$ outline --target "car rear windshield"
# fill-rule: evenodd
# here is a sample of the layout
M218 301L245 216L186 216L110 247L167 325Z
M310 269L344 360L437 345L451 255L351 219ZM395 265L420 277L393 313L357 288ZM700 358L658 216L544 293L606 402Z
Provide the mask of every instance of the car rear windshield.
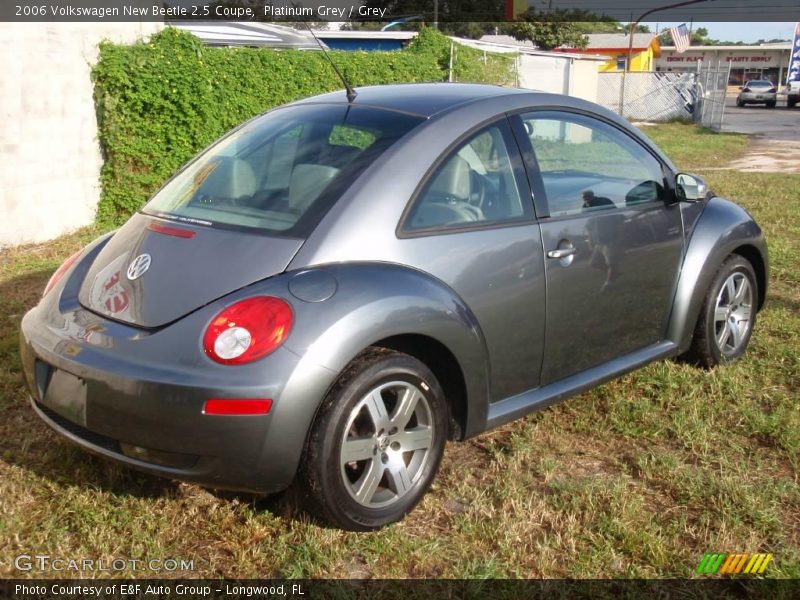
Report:
M774 85L769 81L763 81L760 80L756 81L751 81L747 83L748 88L749 87L771 87Z
M420 117L380 109L339 104L308 104L277 109L234 130L199 156L163 187L141 211L147 214L214 227L256 229L271 234L290 237L306 237L327 211L362 172L391 145L422 121Z

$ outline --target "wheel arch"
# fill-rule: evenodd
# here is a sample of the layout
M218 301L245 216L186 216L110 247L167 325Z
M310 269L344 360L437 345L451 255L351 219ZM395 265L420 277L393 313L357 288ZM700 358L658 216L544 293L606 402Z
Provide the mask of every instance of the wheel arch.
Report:
M749 244L745 244L733 250L732 254L736 254L744 258L752 265L756 275L756 279L758 287L758 303L757 310L761 311L766 300L766 295L768 282L767 271L767 266L763 256L755 246Z
M759 309L763 306L767 292L769 272L768 252L763 232L747 211L731 201L715 196L708 201L692 230L677 285L667 331L667 338L677 344L679 354L689 349L705 295L713 278L726 258L734 253L747 259L752 265L757 274L759 291Z
M390 349L410 355L424 363L432 372L442 387L447 401L451 419L449 439L463 439L465 433L468 429L469 405L467 398L467 390L463 370L456 357L449 348L434 338L420 334L400 334L376 341L373 345Z

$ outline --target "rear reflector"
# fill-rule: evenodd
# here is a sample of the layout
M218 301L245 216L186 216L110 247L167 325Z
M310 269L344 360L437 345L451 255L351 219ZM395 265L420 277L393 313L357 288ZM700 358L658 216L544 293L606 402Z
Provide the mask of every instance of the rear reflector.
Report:
M197 234L194 231L181 228L173 227L154 222L151 222L147 227L148 230L158 233L183 238L192 238Z
M210 415L253 415L266 414L271 410L272 399L208 399L205 404L203 413Z

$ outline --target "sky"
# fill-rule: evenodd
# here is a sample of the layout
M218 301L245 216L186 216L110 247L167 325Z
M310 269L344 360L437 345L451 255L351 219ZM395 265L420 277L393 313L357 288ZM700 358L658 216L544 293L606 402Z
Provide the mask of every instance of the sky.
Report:
M794 32L795 23L791 22L697 22L692 24L693 31L702 26L709 30L709 38L735 42L739 41L748 42L755 42L761 39L767 40L777 38L791 40ZM647 22L653 32L657 25L660 30L677 25L682 23L662 22Z

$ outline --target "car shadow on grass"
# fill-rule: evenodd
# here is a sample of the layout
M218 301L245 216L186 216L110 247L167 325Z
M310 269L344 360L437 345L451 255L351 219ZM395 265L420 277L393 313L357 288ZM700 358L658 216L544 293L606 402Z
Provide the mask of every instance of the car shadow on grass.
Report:
M96 489L107 491L119 496L158 497L179 495L179 483L134 471L84 451L57 435L39 419L30 405L28 390L23 377L19 355L19 328L23 315L38 302L41 292L52 274L51 269L30 272L0 282L0 476L7 480L13 477L15 467L60 486ZM23 477L22 482L31 478Z

